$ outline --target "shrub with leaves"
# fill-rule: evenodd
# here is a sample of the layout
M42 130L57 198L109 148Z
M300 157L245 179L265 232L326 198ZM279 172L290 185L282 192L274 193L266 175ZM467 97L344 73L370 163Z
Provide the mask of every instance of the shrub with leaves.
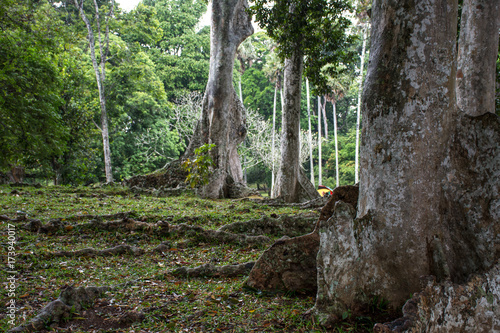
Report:
M186 183L189 183L192 188L199 186L208 184L210 174L213 172L214 163L212 157L210 156L210 152L215 146L215 144L204 144L204 145L194 150L194 155L195 159L191 161L188 157L182 164L182 168L189 174L186 179Z

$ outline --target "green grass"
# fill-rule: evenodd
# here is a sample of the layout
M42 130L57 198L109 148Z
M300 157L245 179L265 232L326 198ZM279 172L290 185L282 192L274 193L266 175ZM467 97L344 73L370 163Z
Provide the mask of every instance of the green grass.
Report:
M15 293L17 312L15 322L16 326L34 317L43 306L58 297L63 286L110 286L135 281L126 287L107 293L105 299L113 306L146 312L146 320L134 324L126 332L325 332L325 329L303 318L303 314L314 305L314 296L277 294L260 294L241 288L246 277L232 278L179 278L168 274L169 270L185 265L192 267L209 262L219 265L241 263L257 259L266 248L252 248L229 244L214 244L202 243L192 246L183 239L132 232L125 233L100 231L78 232L67 230L53 234L32 233L20 227L26 222L0 221L1 249L2 264L7 265L7 225L16 225L16 255L17 286ZM89 221L75 219L79 215L101 215L132 211L134 219L151 222L166 220L171 224L184 223L216 229L222 225L272 214L294 214L305 212L294 208L275 208L246 201L228 200L205 200L189 195L178 197L161 198L143 195L137 196L122 187L87 188L83 187L12 187L3 184L0 188L0 214L12 218L25 213L29 219L39 219L44 223L55 218L63 218L70 224L84 223ZM89 258L57 258L49 255L52 251L77 250L89 247L103 249L127 243L149 251L165 240L171 243L171 248L166 252L135 257L131 255ZM12 328L6 316L7 308L3 302L0 306L0 332ZM350 325L342 325L332 331L367 331ZM0 271L0 280L4 285L7 280L6 268ZM1 288L0 299L8 299L7 289Z

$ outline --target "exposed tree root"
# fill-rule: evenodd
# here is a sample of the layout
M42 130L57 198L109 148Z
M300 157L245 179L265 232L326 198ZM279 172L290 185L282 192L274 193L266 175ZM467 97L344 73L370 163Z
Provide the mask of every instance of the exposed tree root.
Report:
M319 246L319 235L315 232L310 234L298 237L290 238L285 238L277 241L261 255L250 273L245 285L255 289L275 292L278 291L294 291L312 293L316 292L317 284L316 257Z
M63 251L53 252L46 254L47 256L62 257L88 257L107 256L127 254L138 256L143 255L147 253L154 253L158 252L160 253L168 251L171 247L169 243L164 242L149 251L144 250L133 246L127 245L122 244L115 247L110 248L101 250L97 250L93 248L86 248L81 250L73 251Z
M95 219L90 222L76 225L71 225L62 219L55 219L51 220L45 224L42 224L40 220L31 220L24 225L24 228L33 232L52 233L60 231L73 231L71 230L79 231L91 229L95 229L111 231L117 230L134 231L142 231L151 234L165 234L169 232L169 223L164 221L159 221L156 223L148 223L139 221L129 218L124 218L120 220L110 221L102 221L99 219Z
M256 236L239 234L223 231L206 230L199 226L192 226L187 224L171 225L165 221L159 221L155 223L150 223L138 221L128 218L121 219L123 220L109 221L92 220L91 222L77 225L71 225L61 219L55 219L50 221L46 224L42 224L40 220L32 220L24 225L24 228L33 232L52 233L60 231L73 231L98 230L114 231L117 230L130 232L131 231L140 231L149 234L154 234L174 236L175 235L189 237L196 241L216 243L236 243L245 246L250 246L267 244L271 241L270 238L262 235Z
M182 267L176 269L170 272L170 274L178 276L193 277L203 277L207 276L214 277L234 277L248 275L255 263L256 262L248 262L242 264L219 266L215 266L209 263L196 267L192 268Z
M140 175L132 177L124 181L123 185L131 187L135 186L139 188L153 188L157 189L164 188L176 188L185 186L185 180L188 174L187 172L182 169L181 164L181 160L176 160L169 163L161 170L157 172L146 175Z
M126 254L130 254L136 256L144 254L146 252L144 250L133 246L127 245L118 245L118 246L102 250L96 250L92 248L86 248L81 250L73 251L64 251L54 252L49 255L59 257L87 257L106 256Z
M190 237L197 241L216 243L236 243L243 246L262 245L270 243L270 238L265 236L251 236L240 234L236 234L228 232L222 231L206 230L198 226L192 226L185 224L179 224L171 227L171 234L176 233L181 236L185 236Z
M22 215L19 215L14 218L10 218L9 216L5 215L0 215L0 221L9 221L16 222L23 221L27 220L27 218L25 214L20 214Z
M307 209L320 208L324 206L328 202L329 198L327 197L320 197L301 203L284 203L280 198L274 199L263 199L259 200L253 199L248 199L253 202L270 206L275 207L294 207L302 209Z
M412 299L408 300L402 309L403 317L383 324L379 323L374 326L374 333L408 332L498 332L500 325L500 309L498 305L500 301L500 261L485 273L471 276L467 282L462 284L456 284L448 280L438 283L434 276L426 276L421 279L423 288L419 293L415 293Z
M80 311L83 307L93 303L95 299L103 295L106 291L111 290L111 287L80 287L78 288L68 287L62 291L59 297L45 306L38 314L38 315L25 324L14 328L7 332L34 332L42 330L48 323L60 321L71 317L73 313Z
M359 185L347 185L345 186L341 186L334 189L332 195L330 196L328 201L321 210L320 217L318 221L326 221L334 214L335 205L337 201L342 201L351 204L356 211L359 193Z
M247 286L261 290L272 291L296 291L315 292L317 289L317 263L316 259L318 252L320 243L320 239L318 226L320 222L329 220L334 214L336 203L343 201L347 202L349 207L356 207L359 190L357 186L343 186L334 189L333 194L329 197L328 202L322 209L319 218L312 228L313 232L299 237L278 240L268 249L263 253L256 263L250 274L246 284ZM354 211L356 209L349 208Z
M184 194L193 193L193 190L184 186L175 188L163 187L158 188L160 189L150 188L144 188L136 186L131 186L130 191L136 194L140 194L151 195L157 197L167 197L180 196Z
M69 221L74 220L78 221L79 220L104 220L119 219L123 219L127 218L132 215L134 215L134 212L128 211L130 212L119 212L114 214L96 215L87 214L83 215L75 215L64 218L64 219Z
M82 225L81 227L84 228L96 229L110 231L118 230L135 231L142 231L151 234L167 234L170 228L169 223L165 221L159 221L155 223L150 223L138 221L128 218L120 220L103 222L98 220L94 220L87 224Z
M220 231L251 235L260 235L285 236L293 237L303 235L313 231L317 220L317 215L313 213L306 213L293 216L284 215L278 216L272 214L271 217L265 216L259 219L251 220L240 222L235 222L221 227L217 230Z

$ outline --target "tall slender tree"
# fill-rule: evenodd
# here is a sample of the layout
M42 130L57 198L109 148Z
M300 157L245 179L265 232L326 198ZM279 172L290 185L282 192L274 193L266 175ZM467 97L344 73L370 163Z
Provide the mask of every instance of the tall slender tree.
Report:
M321 126L321 113L322 115L321 108L321 97L319 96L317 97L318 107L318 185L322 185L322 136L321 131L322 133Z
M338 141L337 122L336 103L332 102L333 109L333 113L334 133L335 155L335 168L336 174L335 172L336 178L336 187L340 186L339 179L339 152Z
M108 115L107 116L105 87L106 73L105 68L107 57L109 53L109 20L114 14L114 8L115 4L114 0L111 0L110 8L105 20L106 24L105 29L105 37L103 42L101 37L100 16L100 9L96 0L94 0L98 40L98 44L100 53L99 63L98 65L95 49L96 46L93 28L84 11L84 0L73 0L87 29L89 45L92 63L94 69L98 90L101 113L101 124L100 129L102 137L105 169L106 180L108 183L113 181L113 180L110 145L109 140Z
M314 179L314 166L313 157L312 140L312 136L311 117L310 96L309 80L306 76L306 89L307 101L308 123L308 139L309 149L310 171L310 179L314 187L315 182Z

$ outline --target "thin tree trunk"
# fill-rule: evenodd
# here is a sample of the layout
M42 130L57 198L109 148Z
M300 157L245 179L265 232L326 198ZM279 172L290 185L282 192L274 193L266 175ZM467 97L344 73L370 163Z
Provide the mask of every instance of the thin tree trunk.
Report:
M333 108L333 112L334 132L335 149L336 173L336 187L340 186L339 179L339 161L338 146L337 127L336 105L336 100L332 101ZM325 103L326 105L326 100Z
M315 182L314 179L314 167L313 158L312 141L312 137L311 118L310 97L309 82L307 76L306 78L306 84L307 100L308 122L308 136L309 144L310 166L310 179L314 187Z
M247 183L247 170L246 159L246 155L244 155L243 158L243 164L244 168L243 173L243 180L246 185ZM243 105L242 89L242 85L241 74L239 77L239 98L242 105ZM245 139L243 144L246 146L246 139Z
M459 45L457 79L457 103L459 108L468 115L477 116L487 113L495 113L496 62L498 55L498 51L500 20L500 0L463 0Z
M283 86L280 91L281 108L282 115L285 111L285 108L284 99Z
M361 61L359 81L358 99L357 106L357 113L356 134L356 138L355 159L355 184L359 182L359 158L360 136L361 110L361 101L363 86L364 66L366 50L367 36L367 25L363 29L363 40L361 57Z
M241 76L240 74L238 86L239 88L239 97L242 104L243 104L242 89L242 85Z
M325 94L324 98L324 102L322 108L323 118L324 124L325 140L328 141L328 127L327 118L326 109L327 101L327 97Z
M322 148L321 119L321 98L322 97L318 96L318 156L318 165L319 169L318 180L318 185L322 185Z
M98 65L95 50L95 39L92 27L83 9L83 0L78 4L78 0L74 0L75 5L79 11L80 15L86 26L88 33L89 47L91 54L91 58L95 74L98 89L101 112L101 125L100 130L102 135L104 158L106 180L108 183L113 182L111 158L109 139L108 119L107 116L105 90L105 64L108 51L109 35L109 23L106 27L106 49L103 53L99 22L99 9L95 0L94 1L96 12L96 18L98 26L98 31L100 54L100 66ZM114 0L113 1L111 10L109 15L112 15L114 6Z
M275 134L276 114L277 94L278 86L278 82L276 82L275 86L274 95L273 112L272 133L271 153L272 163L272 174L271 187L271 191L272 195L274 193L275 173L275 157L274 159L275 153Z

